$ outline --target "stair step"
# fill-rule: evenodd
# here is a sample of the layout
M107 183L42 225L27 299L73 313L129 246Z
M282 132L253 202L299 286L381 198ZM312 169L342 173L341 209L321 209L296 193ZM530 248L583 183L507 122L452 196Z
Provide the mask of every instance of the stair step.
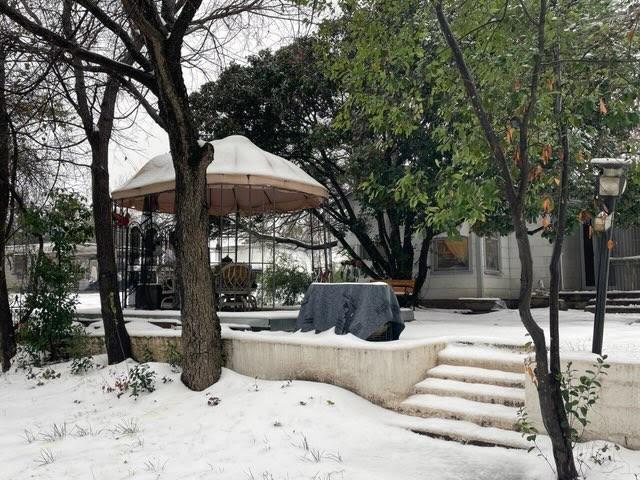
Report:
M607 306L626 306L633 305L640 306L640 298L615 298L611 299L607 298ZM597 300L593 299L589 301L588 306L595 306Z
M481 426L487 426L500 428L508 430L514 430L517 419L517 408L503 405L480 402L455 397L426 394L417 394L409 397L398 406L401 411L408 414L424 417L436 417L457 420L462 420L474 423Z
M456 397L474 401L495 404L500 404L515 407L519 407L524 405L525 395L523 388L516 388L477 383L471 383L453 380L434 378L428 378L416 384L415 389L416 394L427 394Z
M607 305L604 313L612 313L635 314L640 314L640 305L614 305L613 306ZM595 305L590 305L585 307L585 311L591 313L595 313Z
M428 377L455 380L465 382L489 384L507 387L524 388L525 378L524 373L515 373L489 369L473 367L448 365L444 364L435 367L427 372Z
M457 366L466 366L517 373L524 373L524 360L526 355L522 353L515 353L511 351L502 349L472 346L449 345L438 353L438 363Z
M531 446L518 432L492 427L483 427L471 422L439 418L421 418L402 415L398 419L394 420L393 425L410 430L416 433L442 439L460 442L460 443L481 446L497 446L518 449L527 449Z

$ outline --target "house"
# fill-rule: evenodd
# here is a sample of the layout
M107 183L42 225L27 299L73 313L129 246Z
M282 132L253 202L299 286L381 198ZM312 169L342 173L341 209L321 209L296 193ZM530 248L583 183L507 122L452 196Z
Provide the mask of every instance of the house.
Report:
M30 262L32 257L38 252L39 244L14 244L6 246L5 255L5 268L8 290L17 292L22 291L27 287ZM78 284L78 290L85 290L92 287L98 278L97 256L96 243L89 243L77 246L75 254L75 259L83 268L83 275ZM46 255L53 256L52 244L48 242L44 242L44 251Z
M431 306L450 306L454 300L464 298L481 298L502 299L512 306L519 296L521 270L515 235L482 237L472 232L467 225L462 225L458 238L450 238L443 234L433 239L429 253L427 278L419 293L419 298L423 304ZM595 289L595 271L596 245L595 238L590 237L588 227L584 226L577 229L566 237L561 258L561 290L579 291ZM640 227L614 229L615 244L611 254L610 289L625 290L640 290ZM529 237L533 259L533 287L539 294L548 290L550 280L549 266L553 245L538 232ZM353 235L348 238L358 251L363 251ZM413 245L420 245L418 237ZM531 225L532 231L538 226Z

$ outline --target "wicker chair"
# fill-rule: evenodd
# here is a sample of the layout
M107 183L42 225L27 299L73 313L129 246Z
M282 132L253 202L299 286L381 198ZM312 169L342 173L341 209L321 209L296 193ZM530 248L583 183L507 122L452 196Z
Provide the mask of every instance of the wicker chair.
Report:
M219 277L218 293L220 297L219 302L220 309L228 309L244 311L257 308L255 297L252 294L252 273L251 266L247 264L235 263L231 263L221 267Z

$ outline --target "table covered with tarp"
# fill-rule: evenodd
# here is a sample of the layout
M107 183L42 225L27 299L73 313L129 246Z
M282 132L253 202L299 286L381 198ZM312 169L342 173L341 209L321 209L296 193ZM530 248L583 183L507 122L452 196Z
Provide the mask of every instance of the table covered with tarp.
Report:
M397 340L404 328L404 324L400 314L400 308L397 298L392 289L388 284L381 282L372 283L314 283L310 285L303 300L296 324L297 328L304 332L311 331L322 332L335 327L335 333L341 335L349 333L363 339L369 339L384 326L388 327L390 340Z

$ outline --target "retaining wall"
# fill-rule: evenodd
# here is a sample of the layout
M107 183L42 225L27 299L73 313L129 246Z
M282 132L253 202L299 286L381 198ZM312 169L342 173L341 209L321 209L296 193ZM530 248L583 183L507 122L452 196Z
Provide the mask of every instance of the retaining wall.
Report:
M602 387L599 392L600 398L588 414L589 423L583 436L584 440L594 440L598 439L611 441L632 449L640 449L640 362L612 360L608 359L605 361L610 365L607 375L601 378ZM531 420L539 431L544 432L538 398L537 389L533 381L533 369L536 363L532 361L525 377L525 400L526 408ZM563 369L570 360L577 371L576 378L587 370L594 370L597 356L585 353L562 354Z
M316 339L306 335L293 335L287 338L256 333L225 331L223 335L225 366L239 373L252 377L271 380L307 380L327 383L345 388L379 405L391 408L409 396L415 384L424 379L428 370L436 365L438 352L446 346L446 341L442 340L407 342L365 342L352 337L320 336ZM133 357L140 361L167 361L171 350L181 351L179 332L169 330L161 336L131 335ZM94 337L94 353L104 352L102 337Z

